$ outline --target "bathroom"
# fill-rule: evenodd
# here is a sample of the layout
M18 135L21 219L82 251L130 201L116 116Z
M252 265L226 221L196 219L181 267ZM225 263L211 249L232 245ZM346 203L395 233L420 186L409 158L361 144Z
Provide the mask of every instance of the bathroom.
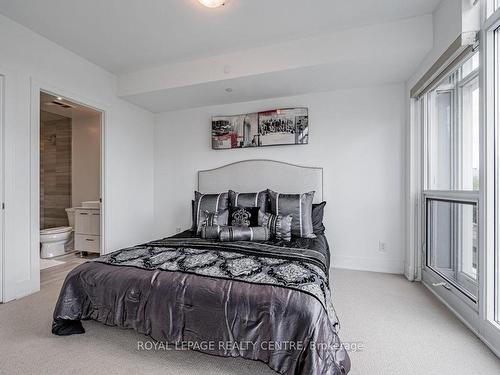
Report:
M101 217L100 213L101 189L101 157L102 113L96 110L68 100L62 97L40 92L40 263L41 269L49 268L64 263L73 257L87 256L101 253L100 243Z

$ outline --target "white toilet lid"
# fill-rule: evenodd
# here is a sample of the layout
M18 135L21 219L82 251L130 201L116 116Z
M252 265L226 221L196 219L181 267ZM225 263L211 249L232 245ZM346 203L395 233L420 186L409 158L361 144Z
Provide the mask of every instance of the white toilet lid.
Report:
M41 230L40 229L40 234L57 234L67 232L72 230L72 227L56 227L54 228L49 228Z

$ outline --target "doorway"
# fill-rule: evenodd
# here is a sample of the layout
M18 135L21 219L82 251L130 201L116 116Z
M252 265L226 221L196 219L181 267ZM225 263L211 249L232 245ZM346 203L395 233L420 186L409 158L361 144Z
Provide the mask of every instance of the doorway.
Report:
M56 94L40 91L39 134L39 235L41 284L42 288L46 277L52 278L59 272L67 272L68 267L73 267L87 258L102 254L102 188L102 153L103 115L101 111Z

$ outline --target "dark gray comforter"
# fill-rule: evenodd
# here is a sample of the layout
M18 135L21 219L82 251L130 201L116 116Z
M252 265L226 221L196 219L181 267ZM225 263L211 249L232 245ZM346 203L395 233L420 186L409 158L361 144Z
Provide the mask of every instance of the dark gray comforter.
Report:
M183 348L188 347L207 353L222 356L239 356L267 363L269 367L282 374L346 374L350 368L350 360L338 337L338 321L331 302L328 275L329 254L326 239L300 240L288 244L272 242L260 243L243 242L223 243L195 238L187 232L181 235L114 252L78 266L67 277L61 291L54 313L53 333L61 335L85 332L79 321L89 319L124 328L132 328L161 342Z

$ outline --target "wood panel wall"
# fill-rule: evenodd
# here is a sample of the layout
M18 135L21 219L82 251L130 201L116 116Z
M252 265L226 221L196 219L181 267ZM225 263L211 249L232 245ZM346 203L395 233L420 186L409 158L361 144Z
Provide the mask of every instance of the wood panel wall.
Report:
M60 119L48 121L41 120L40 133L40 225L41 229L63 226L68 226L68 221L65 209L72 206L71 189L72 128L71 119L62 117Z

